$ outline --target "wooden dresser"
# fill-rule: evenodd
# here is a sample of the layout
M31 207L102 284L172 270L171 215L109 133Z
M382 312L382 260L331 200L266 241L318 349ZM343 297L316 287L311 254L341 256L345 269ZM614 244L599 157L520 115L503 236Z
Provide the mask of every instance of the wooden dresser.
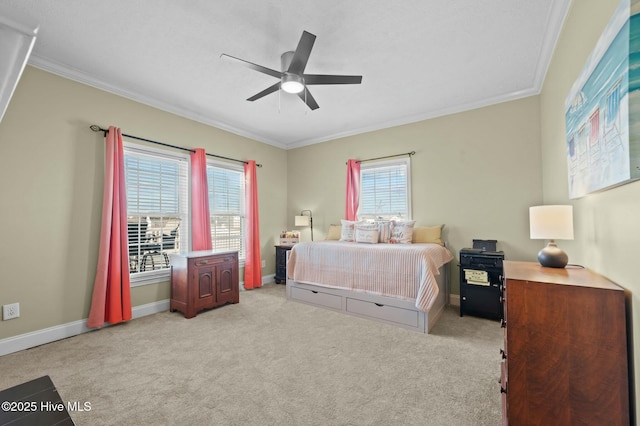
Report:
M537 263L504 261L504 310L505 344L503 352L501 385L503 412L503 424L522 425L572 425L576 424L611 425L628 425L630 421L625 296L624 290L600 275L583 268L544 268Z
M197 312L229 303L239 303L239 286L238 253L234 251L228 252L194 251L171 255L171 288L170 311L173 312L177 310L183 313L186 318L193 318Z

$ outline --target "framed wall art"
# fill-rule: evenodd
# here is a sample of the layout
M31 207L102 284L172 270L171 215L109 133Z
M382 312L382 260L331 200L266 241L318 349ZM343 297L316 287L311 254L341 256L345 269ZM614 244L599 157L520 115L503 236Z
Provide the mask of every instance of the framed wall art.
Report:
M565 104L566 133L569 197L573 199L640 179L640 0L622 0L567 96Z

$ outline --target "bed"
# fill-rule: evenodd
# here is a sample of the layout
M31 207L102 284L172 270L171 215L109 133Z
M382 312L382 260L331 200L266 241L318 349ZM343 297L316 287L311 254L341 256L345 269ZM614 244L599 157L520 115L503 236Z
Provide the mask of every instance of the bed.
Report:
M299 242L288 252L286 292L288 299L338 311L357 316L376 320L425 333L430 331L441 315L446 305L449 281L448 264L453 258L449 250L442 245L431 243L409 244L368 244L340 241Z

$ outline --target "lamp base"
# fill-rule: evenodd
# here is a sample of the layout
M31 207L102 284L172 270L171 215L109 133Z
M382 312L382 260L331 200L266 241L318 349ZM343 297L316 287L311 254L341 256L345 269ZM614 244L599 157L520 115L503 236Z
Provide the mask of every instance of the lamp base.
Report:
M561 268L565 268L568 262L568 255L562 250L558 248L554 240L551 240L546 247L539 251L538 256L538 260L540 264L544 267Z

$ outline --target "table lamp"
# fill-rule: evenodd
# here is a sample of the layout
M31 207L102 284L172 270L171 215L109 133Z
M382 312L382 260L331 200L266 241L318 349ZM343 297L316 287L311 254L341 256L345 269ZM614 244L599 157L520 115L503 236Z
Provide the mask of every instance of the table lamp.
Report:
M542 206L534 206L529 208L530 218L530 239L548 239L549 243L538 254L538 261L543 267L564 268L568 262L568 256L564 251L559 248L555 242L556 239L572 240L574 238L573 227L573 207L569 205L546 205Z
M311 239L313 242L313 223L312 214L311 210L302 210L299 215L295 215L295 226L298 227L305 227L310 226L311 228ZM305 212L308 212L308 215L305 215Z

